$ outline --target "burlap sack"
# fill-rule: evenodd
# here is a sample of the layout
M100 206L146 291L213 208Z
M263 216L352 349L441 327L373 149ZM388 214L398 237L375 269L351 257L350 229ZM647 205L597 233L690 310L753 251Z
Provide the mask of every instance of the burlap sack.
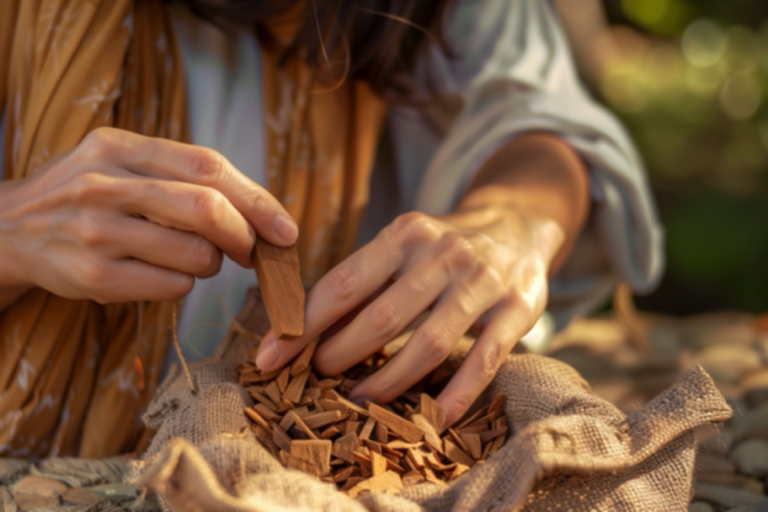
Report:
M259 293L253 290L234 327L211 359L191 368L200 393L192 395L182 375L171 375L160 389L144 418L158 432L145 455L138 480L164 498L166 508L181 511L213 510L228 511L319 510L357 511L533 510L686 510L690 495L695 447L694 427L726 420L732 412L708 375L699 366L691 370L683 379L640 409L628 415L589 392L587 383L570 367L554 359L533 355L510 355L482 400L500 391L507 395L505 411L512 428L503 448L483 464L478 465L447 487L425 482L405 489L400 495L376 493L353 499L311 476L283 468L253 437L242 409L253 401L237 383L233 363L243 361L257 340L238 331L266 332L267 324Z

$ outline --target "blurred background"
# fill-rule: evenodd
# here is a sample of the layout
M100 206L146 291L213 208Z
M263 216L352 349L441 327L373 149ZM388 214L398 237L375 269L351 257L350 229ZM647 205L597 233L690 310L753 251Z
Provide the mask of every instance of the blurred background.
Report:
M677 314L686 314L720 310L736 310L755 313L768 312L768 96L768 2L760 0L555 0L581 73L594 95L611 107L624 121L645 159L667 235L667 270L661 286L652 295L635 299L640 309Z

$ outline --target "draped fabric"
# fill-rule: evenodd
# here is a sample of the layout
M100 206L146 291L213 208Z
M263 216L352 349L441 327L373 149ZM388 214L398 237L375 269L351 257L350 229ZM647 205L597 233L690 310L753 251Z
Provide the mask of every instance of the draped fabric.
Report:
M179 141L188 141L184 75L177 46L165 6L158 0L5 0L0 3L0 110L6 110L5 180L24 179L52 157L77 145L94 128L109 126ZM66 299L37 288L0 313L0 456L37 457L60 455L99 457L141 449L150 434L139 419L155 390L171 331L172 302L99 305L92 301ZM352 250L359 218L367 200L367 181L384 106L364 84L347 81L330 91L318 92L311 71L298 59L278 68L278 48L264 52L264 96L269 190L285 205L300 225L299 247L303 278L311 283Z

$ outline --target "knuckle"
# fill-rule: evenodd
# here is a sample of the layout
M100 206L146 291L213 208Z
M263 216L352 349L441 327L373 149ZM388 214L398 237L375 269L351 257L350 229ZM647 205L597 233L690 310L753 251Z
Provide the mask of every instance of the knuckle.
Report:
M203 272L210 269L217 263L219 253L215 246L207 240L201 237L194 237L188 248L187 257L196 272Z
M225 161L224 156L212 149L204 147L198 147L192 158L190 172L194 181L201 184L210 185L218 182L225 167Z
M449 353L452 347L452 340L449 334L445 329L439 328L433 328L431 329L423 329L420 335L420 341L427 354L430 359L442 359Z
M78 217L76 228L79 239L85 247L94 248L101 245L106 239L107 235L106 231L98 218L89 212L81 212Z
M329 289L336 299L343 300L349 299L354 295L358 288L359 284L359 279L356 273L347 265L342 264L331 271L328 275L328 285Z
M435 240L439 235L439 229L434 219L426 214L419 212L413 211L398 216L392 224L392 230L394 234L404 240L417 243L431 241Z
M483 383L487 383L491 381L495 375L501 363L502 357L501 351L502 347L500 343L494 343L490 349L484 352L478 360L474 373Z
M104 157L114 150L118 143L119 138L115 129L107 127L99 127L88 133L80 144L79 149L85 156L96 159Z
M68 193L69 197L77 204L87 203L95 198L102 196L106 192L104 180L101 175L95 172L85 172L76 175L70 182Z
M450 267L459 270L467 270L473 267L478 261L478 256L477 251L471 241L464 237L456 233L450 233L443 234L441 250Z
M110 274L106 266L103 262L96 258L83 258L79 264L75 268L76 278L82 288L94 296L94 300L104 300L102 291L110 280Z
M399 317L398 310L392 302L388 301L378 301L371 306L370 317L370 324L375 333L383 335L396 335L399 322Z
M478 270L479 278L488 294L489 295L496 299L503 297L506 288L504 280L499 272L494 268L486 264L481 264Z
M177 300L182 298L190 292L194 284L194 277L186 274L179 274L178 278L173 281L169 288L169 300Z
M204 188L202 190L194 192L192 200L194 210L198 216L199 221L204 225L210 227L215 227L219 225L221 221L221 213L223 210L223 206L226 201L225 197L221 193L214 189Z

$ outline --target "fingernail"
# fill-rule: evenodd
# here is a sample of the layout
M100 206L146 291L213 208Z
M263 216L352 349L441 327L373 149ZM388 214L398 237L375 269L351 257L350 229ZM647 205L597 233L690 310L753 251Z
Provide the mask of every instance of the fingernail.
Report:
M368 402L372 402L371 398L367 396L363 396L355 398L351 401L360 407L366 407Z
M279 356L279 351L277 341L272 335L263 340L261 348L257 356L256 363L260 370L265 371L270 371L277 361Z
M298 236L298 227L295 221L283 215L277 215L274 221L273 227L276 235L286 244L294 244Z

